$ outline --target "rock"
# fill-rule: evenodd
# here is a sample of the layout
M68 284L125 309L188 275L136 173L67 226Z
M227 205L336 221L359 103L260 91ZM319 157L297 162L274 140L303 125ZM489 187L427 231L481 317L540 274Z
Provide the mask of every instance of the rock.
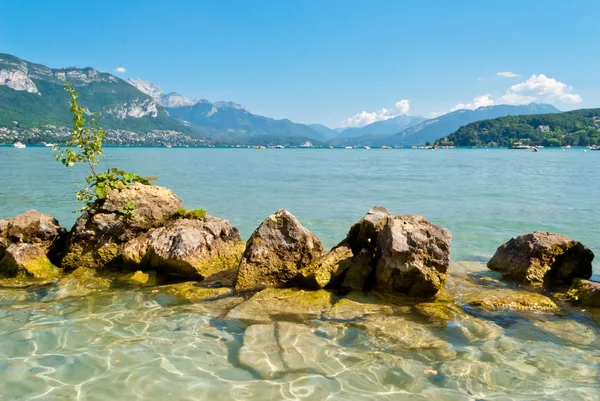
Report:
M546 320L537 320L533 322L535 326L563 340L572 342L581 345L591 345L596 339L593 328L573 320L568 320L563 317L559 320L552 321Z
M15 277L19 278L26 277L32 277L36 279L49 279L56 278L61 275L61 270L54 266L50 261L46 255L46 250L39 246L27 243L11 244L6 250L4 256L0 262L0 273L8 277Z
M410 296L427 298L435 296L444 285L446 274L450 260L450 251L451 235L449 230L432 224L423 217L414 215L404 215L387 217L384 227L377 237L377 252L376 256L375 289L386 292L396 292Z
M282 375L297 372L310 373L328 376L334 376L347 368L335 358L332 358L328 350L331 346L328 341L315 335L312 329L306 325L286 322L279 322L274 324L254 325L247 328L244 337L244 343L239 353L239 359L240 365L252 370L262 379L272 379Z
M194 303L187 304L180 307L187 312L198 314L221 319L225 318L228 312L240 304L245 300L241 297L237 297L229 296L228 297L199 301L194 301Z
M515 282L536 285L570 285L574 278L590 279L592 272L592 262L594 255L591 250L579 242L558 234L547 232L535 232L531 234L522 235L512 239L499 247L487 265L489 269L499 272L507 279Z
M61 278L57 283L55 287L50 290L48 294L44 297L43 301L50 301L57 300L69 297L80 297L108 289L111 285L111 281L105 278L99 277L97 271L93 269L89 269L81 266L69 274Z
M11 219L0 220L0 260L8 247L12 244L16 244L27 243L36 245L52 257L55 253L59 251L58 247L64 237L66 230L60 226L58 221L51 216L43 214L35 210L30 210Z
M139 270L132 273L128 273L120 276L116 279L121 283L131 285L152 287L157 285L159 281L156 271L143 272Z
M273 320L281 320L301 322L307 320L319 318L333 307L332 294L325 290L309 291L294 289L280 289L270 288L261 291L255 294L245 302L236 307L228 313L227 318L234 319L238 319L244 322L257 323L269 323Z
M272 379L282 374L285 369L280 354L280 348L277 342L274 324L266 325L257 324L247 328L244 334L243 345L239 352L238 358L240 365L257 373L260 378L264 380Z
M230 271L233 275L237 270L245 245L241 238L237 229L233 227L229 221L206 215L203 219L179 219L168 223L162 227L150 230L147 234L135 238L124 245L122 257L126 265L143 269L156 269L170 275L177 275L195 279L204 279Z
M312 233L303 227L293 215L282 209L267 218L254 232L248 242L240 264L236 284L236 291L252 291L272 287L282 287L295 279L300 271L317 262L321 256L323 249L320 240Z
M490 310L504 309L515 310L536 310L551 311L559 309L555 303L549 298L541 294L521 290L499 289L492 289L482 288L480 291L469 291L458 296L460 300L471 306L479 307Z
M69 269L74 269L80 266L97 269L109 264L119 262L123 245L130 240L151 229L164 225L172 215L175 210L182 207L182 201L168 189L157 186L135 183L126 186L123 190L113 190L108 193L105 199L97 201L92 208L80 216L68 237L66 252L62 260L62 267ZM129 201L135 202L133 214L129 215L121 212Z
M379 314L390 315L394 312L394 308L390 305L374 297L359 291L353 291L343 298L336 302L330 310L323 315L323 318L327 319L342 320L354 320L368 315Z
M385 225L388 217L393 216L386 208L375 206L367 212L367 214L357 223L352 226L344 242L348 244L354 253L354 254L358 254L362 249L366 249L374 253L376 246L376 239L380 231L381 232Z
M368 279L373 269L373 255L366 249L362 249L352 260L349 268L344 277L341 287L347 289L362 291L368 283Z
M428 318L432 323L443 326L449 321L464 317L466 313L453 301L437 301L433 302L425 302L414 305L414 311L420 315Z
M184 282L175 284L157 287L153 292L156 294L165 294L176 297L178 300L188 302L196 302L200 301L213 300L230 296L233 294L233 290L227 287L215 288L202 287L196 282Z
M390 343L389 345L394 349L400 350L431 349L444 349L448 346L447 342L437 337L425 326L399 316L388 316L374 315L366 318L362 326L366 333L370 335L375 340L384 340Z
M448 323L445 332L446 334L456 338L461 339L466 343L470 344L476 341L485 341L496 340L504 335L504 329L492 321L476 318L465 314L456 320Z
M332 345L326 340L316 335L311 327L302 324L287 322L276 322L276 328L277 340L281 351L280 355L287 372L300 372L313 373L328 376L333 376L347 369L336 357L332 357L331 349Z
M574 281L573 284L566 295L568 300L572 302L573 304L581 306L595 307L600 308L600 282L597 282L579 279Z
M350 267L352 260L353 254L350 248L344 245L341 245L334 248L319 260L306 268L299 271L297 278L300 285L310 288L317 289L323 288L340 276Z

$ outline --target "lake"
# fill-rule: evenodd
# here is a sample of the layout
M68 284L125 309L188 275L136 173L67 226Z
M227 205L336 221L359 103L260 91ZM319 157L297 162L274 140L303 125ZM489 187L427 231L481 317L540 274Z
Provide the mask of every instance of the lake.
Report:
M472 316L489 322L496 334L471 338L456 321L443 328L431 327L436 336L448 343L454 357L399 350L382 345L358 326L335 326L334 322L309 322L319 340L319 358L339 363L332 373L320 374L313 371L292 371L268 380L244 368L235 360L247 328L243 323L219 319L190 305L177 305L157 299L150 291L110 290L86 296L61 298L43 291L0 290L0 371L3 399L203 399L226 400L303 399L320 400L477 399L494 400L527 399L599 400L600 334L598 317L574 313L515 315ZM115 167L144 175L160 177L157 184L174 190L188 208L205 208L210 214L230 220L246 240L263 219L281 208L289 210L329 248L344 238L351 224L359 220L373 205L386 206L393 214L419 214L452 231L452 264L485 270L484 264L499 245L517 235L535 231L554 231L582 242L600 256L600 226L598 172L600 153L580 149L544 149L537 152L496 149L412 150L314 149L120 148L106 148L102 168ZM83 181L85 169L68 170L53 159L52 149L0 147L0 220L33 208L56 217L64 227L70 227L76 219L75 183ZM595 279L600 278L600 265L597 260L594 266Z

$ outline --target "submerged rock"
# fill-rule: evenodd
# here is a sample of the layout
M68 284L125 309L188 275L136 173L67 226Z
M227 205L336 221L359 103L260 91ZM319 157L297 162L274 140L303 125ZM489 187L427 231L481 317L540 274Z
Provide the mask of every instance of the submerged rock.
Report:
M297 278L300 285L316 289L323 288L346 272L352 263L353 254L351 249L345 245L339 245L323 256L315 263L299 271Z
M261 379L265 380L272 379L282 374L285 370L282 359L279 354L280 350L276 337L274 324L258 324L248 327L245 331L243 341L243 345L239 352L238 358L240 365L255 372Z
M327 319L342 320L352 320L375 314L390 315L394 313L394 307L381 299L359 291L353 291L343 298L337 301L330 310L323 315L323 318Z
M311 232L304 228L294 216L285 210L281 210L265 219L262 223L254 232L248 242L240 264L236 284L236 291L252 291L272 287L281 287L291 282L298 276L299 272L317 262L321 256L323 249L320 240Z
M459 296L459 299L471 306L479 307L490 310L506 309L513 310L539 310L550 311L559 309L555 303L549 298L541 294L521 290L501 289L481 289L481 290L468 292Z
M0 261L0 273L7 277L14 277L18 278L31 277L38 279L49 279L56 278L61 275L61 270L52 264L46 255L46 251L41 246L26 243L12 244L6 249L4 257Z
M596 339L593 329L588 326L573 320L569 320L561 316L560 320L542 320L542 319L534 321L534 325L539 328L563 340L582 345L591 345Z
M135 183L126 186L123 190L113 190L108 193L105 199L98 200L91 209L80 216L68 237L66 252L62 260L62 267L69 269L74 269L80 266L97 269L109 264L119 262L124 244L139 235L153 228L162 226L172 215L175 210L182 207L182 201L169 190L162 187ZM130 202L134 202L134 209L132 214L123 213L124 208Z
M333 304L332 294L325 290L309 291L294 289L284 289L268 288L255 294L246 301L230 311L227 317L231 319L238 319L245 322L258 323L267 323L275 320L302 321L319 318L326 312L330 310Z
M573 279L577 278L590 279L592 272L592 262L594 255L590 249L579 242L558 234L547 232L535 232L531 234L522 235L512 239L499 247L487 265L489 269L500 272L504 278L520 283L525 283L535 285L570 285Z
M585 280L575 280L573 284L566 295L567 299L576 305L594 307L600 308L600 282L597 282Z
M233 275L237 270L245 245L241 238L237 229L228 221L208 215L201 219L179 219L168 223L163 227L150 230L147 234L134 238L123 246L123 259L126 265L143 269L157 269L171 275L178 275L190 278L205 279L229 271Z
M398 350L447 349L448 343L434 335L426 326L412 321L400 316L388 316L374 315L366 318L362 326L366 333L375 339L384 340L388 341L392 348Z
M326 350L331 348L331 344L326 340L316 335L310 327L302 324L286 322L278 322L274 324L259 324L250 326L245 330L243 345L239 353L239 361L242 366L253 371L262 379L272 379L282 375L296 372L311 373L327 376L334 376L347 368Z
M388 217L382 230L377 237L377 246L375 282L375 288L385 292L396 292L413 297L422 297L427 298L435 296L444 285L447 271L450 260L450 251L451 235L449 230L432 224L422 216L410 215Z
M69 297L79 297L84 296L110 288L111 284L111 280L99 276L97 271L93 269L89 269L85 267L80 267L69 274L64 276L58 280L56 287L52 288L43 300L48 301L61 299Z
M7 248L13 244L33 244L39 247L48 255L52 258L59 249L54 249L59 246L61 240L66 232L66 230L60 226L58 221L51 216L39 212L35 210L30 210L11 219L0 220L0 259L2 258Z
M173 296L182 301L195 302L209 300L213 300L226 297L233 294L233 289L225 287L217 288L202 287L196 282L184 282L175 284L157 287L154 291L155 294L167 294Z

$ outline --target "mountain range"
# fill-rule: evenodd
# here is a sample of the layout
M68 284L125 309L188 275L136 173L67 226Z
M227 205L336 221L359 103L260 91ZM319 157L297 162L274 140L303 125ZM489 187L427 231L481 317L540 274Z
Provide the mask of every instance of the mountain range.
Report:
M0 53L0 141L23 140L27 142L43 141L58 131L67 136L72 117L68 111L68 95L62 90L66 79L80 94L80 104L91 112L103 112L102 124L109 131L108 142L138 144L158 144L163 143L186 144L234 144L265 145L269 144L296 145L309 141L317 145L418 145L450 135L462 126L476 121L512 115L555 113L560 111L550 105L533 103L521 106L502 105L482 107L475 110L459 110L434 118L403 115L359 127L332 129L321 124L301 124L285 119L280 120L254 114L241 105L228 101L212 102L202 98L189 99L175 92L165 94L159 85L136 78L125 81L111 74L100 72L90 67L84 68L69 67L55 69L26 61L12 55Z

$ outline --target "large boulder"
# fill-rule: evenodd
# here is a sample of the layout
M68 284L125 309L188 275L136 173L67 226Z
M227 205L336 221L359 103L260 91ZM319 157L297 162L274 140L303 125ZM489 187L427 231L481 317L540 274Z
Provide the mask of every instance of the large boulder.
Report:
M500 246L487 264L488 268L501 273L503 277L514 282L535 285L570 285L574 278L590 279L592 272L592 262L594 255L590 249L579 242L558 234L547 232L535 232L533 233L519 236Z
M30 210L11 219L0 220L0 260L7 248L13 244L20 244L25 243L34 244L45 251L51 256L60 251L59 246L61 241L64 237L66 230L60 226L58 221L51 216L39 212L35 210Z
M375 206L367 212L367 214L358 222L351 227L347 236L344 242L348 244L354 253L354 254L358 254L362 249L366 249L374 253L376 246L376 240L378 235L383 229L386 223L388 217L393 216L385 207Z
M175 210L182 207L182 201L169 190L162 187L135 183L126 186L123 190L113 190L108 193L105 199L98 200L91 209L84 213L78 220L69 234L65 254L62 260L62 267L69 269L74 269L82 266L95 269L101 268L108 264L120 261L123 245L135 237L152 229L163 225L173 214ZM125 206L132 201L134 205L133 213L125 212Z
M46 250L40 246L27 243L11 244L6 250L4 256L0 261L0 273L5 276L10 277L32 277L38 279L46 279L58 277L60 274L60 269L56 268L50 261L46 255Z
M587 280L576 279L567 294L567 299L576 305L583 306L600 308L600 282L596 282Z
M155 269L170 275L177 275L195 279L205 279L219 275L228 275L232 278L226 283L231 285L239 264L245 245L241 238L237 229L228 221L207 215L201 219L178 219L168 223L165 226L150 230L148 233L135 238L124 245L122 257L126 265L144 270Z
M240 264L236 284L236 291L249 291L258 290L270 287L281 287L291 282L298 276L299 272L317 262L321 256L323 249L321 242L313 233L304 228L296 218L287 211L283 209L265 219L252 235L248 242Z
M422 297L426 298L435 296L444 285L446 274L450 260L450 254L451 234L449 230L432 224L425 217L413 215L388 216L383 228L377 237L377 248L374 287L380 291L404 294L413 297Z

